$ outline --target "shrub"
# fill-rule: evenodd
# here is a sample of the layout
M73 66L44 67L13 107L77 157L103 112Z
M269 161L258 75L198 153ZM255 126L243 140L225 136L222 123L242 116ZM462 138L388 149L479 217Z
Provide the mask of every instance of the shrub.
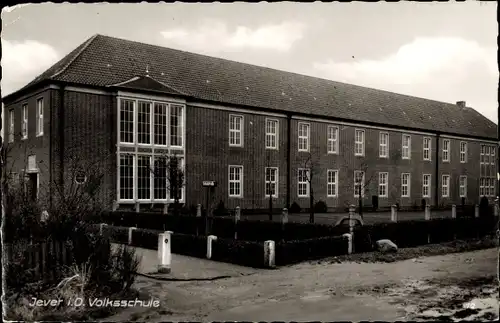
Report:
M301 208L297 202L293 202L293 203L290 207L289 212L292 213L300 213L301 209Z
M295 240L276 243L276 265L284 265L297 263L302 261L318 259L333 256L337 256L347 254L348 248L348 240L341 236L336 236L332 237L325 237L303 240Z
M264 267L264 246L262 242L248 241L218 238L218 239L212 242L212 259L214 260L232 263L256 268L260 268Z
M314 211L317 213L326 213L328 209L328 208L325 202L320 200L314 206Z
M161 230L140 229L132 230L132 242L133 246L139 247L147 249L158 250L158 234L165 232Z
M128 244L128 239L129 227L107 226L103 226L103 234L105 237L109 237L112 242L114 242L122 244Z
M213 212L214 216L225 216L229 215L229 213L225 206L223 201L221 200L220 200L216 208Z
M207 241L207 236L198 236L185 234L173 233L171 237L172 242L171 247L171 252L178 254L202 258L206 257Z

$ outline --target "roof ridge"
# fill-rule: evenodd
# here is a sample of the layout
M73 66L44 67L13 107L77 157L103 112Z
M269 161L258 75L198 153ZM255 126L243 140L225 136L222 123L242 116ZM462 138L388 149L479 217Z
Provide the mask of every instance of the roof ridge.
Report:
M139 44L163 49L167 49L179 52L197 56L205 57L238 64L243 65L260 68L272 71L294 75L307 78L326 81L330 83L347 86L352 86L360 88L388 93L402 97L410 98L414 98L444 104L458 108L459 108L455 103L451 102L446 102L428 98L420 97L413 95L405 94L383 89L372 87L337 81L321 77L303 74L297 72L287 71L265 66L238 61L204 54L197 53L189 51L177 49L165 46L157 45L153 44L129 39L106 35L102 35L100 36L109 38L126 42Z
M62 73L67 70L70 65L83 53L83 51L87 49L87 48L90 44L94 40L99 36L99 34L95 34L91 37L86 41L85 41L83 46L75 56L70 59L68 63L63 66L59 71L54 73L53 75L49 77L50 79L54 78L58 76Z

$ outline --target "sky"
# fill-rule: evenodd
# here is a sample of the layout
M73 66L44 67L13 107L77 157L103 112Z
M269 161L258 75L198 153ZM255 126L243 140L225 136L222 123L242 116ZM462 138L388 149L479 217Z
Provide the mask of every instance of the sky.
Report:
M318 3L244 3L222 4L218 3L196 4L187 3L155 4L33 4L4 8L2 12L2 96L19 89L77 46L96 33L179 49L338 81L452 103L462 101L497 123L498 97L497 33L496 2L467 1L463 2L429 3L408 2L388 3Z

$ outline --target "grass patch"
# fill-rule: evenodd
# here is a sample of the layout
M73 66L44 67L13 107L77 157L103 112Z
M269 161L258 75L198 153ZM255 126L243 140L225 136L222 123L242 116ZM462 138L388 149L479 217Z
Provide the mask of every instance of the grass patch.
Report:
M401 248L395 253L384 254L379 251L359 253L328 258L314 262L317 263L337 263L346 262L369 263L374 263L378 262L387 263L422 257L440 255L452 253L458 253L471 251L498 247L498 239L494 234L480 239L463 240L459 240L438 244L432 244L410 248Z

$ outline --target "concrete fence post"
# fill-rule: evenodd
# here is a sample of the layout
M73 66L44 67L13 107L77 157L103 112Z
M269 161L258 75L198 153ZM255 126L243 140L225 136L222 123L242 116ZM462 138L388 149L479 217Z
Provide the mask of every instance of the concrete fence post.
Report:
M235 212L235 218L234 216L235 223L234 238L235 240L237 239L238 223L240 219L241 215L241 210L239 206L237 206Z
M452 206L452 218L455 219L456 219L456 206L454 203Z
M135 203L135 210L138 214L140 211L140 203Z
M397 222L397 207L396 205L392 205L391 208L391 221L393 222Z
M275 267L275 242L272 240L268 240L264 242L264 263L266 267L270 267L271 268Z
M496 218L499 214L499 207L497 202L495 202L494 207L494 215Z
M128 244L131 245L132 245L132 231L138 228L134 227L129 227L128 234Z
M163 211L161 212L165 215L168 215L168 208L169 204L167 203L165 203L163 207Z
M284 224L288 223L288 210L287 208L283 208L281 216L281 223Z
M431 218L431 214L430 205L426 205L425 208L425 220L430 220Z
M103 227L108 225L105 223L101 223L100 226L100 234L102 237L103 233Z
M167 231L158 235L158 259L159 257L158 272L161 273L171 273L171 237L172 231Z
M478 218L479 216L479 205L476 204L475 207L475 217Z
M116 211L117 210L119 205L117 201L113 201L112 211Z
M355 214L355 205L353 205L351 204L349 208L349 232L351 239L351 241L353 241L354 237L354 228L355 222L354 218ZM351 244L351 252L355 251L354 250L352 242Z
M344 235L342 236L348 240L348 251L347 249L348 254L352 254L353 250L353 246L352 235L348 233L344 233L346 234L342 234Z
M201 204L197 204L196 215L196 217L201 217Z
M212 242L217 240L217 236L211 235L210 234L207 238L207 252L206 257L207 259L211 259L212 257Z

